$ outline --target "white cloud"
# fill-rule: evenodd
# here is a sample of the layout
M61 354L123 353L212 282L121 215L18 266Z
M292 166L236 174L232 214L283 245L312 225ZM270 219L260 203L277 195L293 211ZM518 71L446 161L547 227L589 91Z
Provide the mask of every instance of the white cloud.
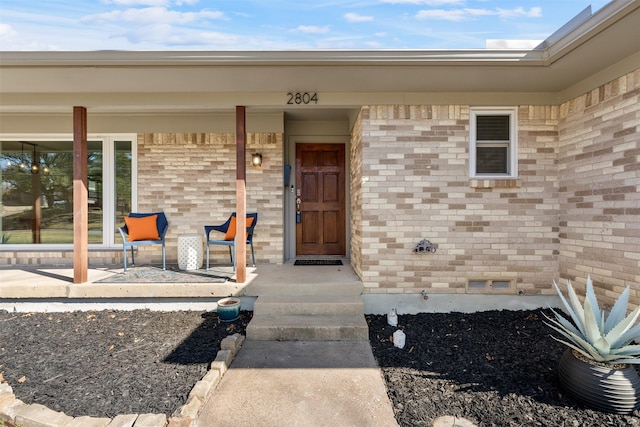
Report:
M330 30L330 26L325 26L321 27L317 26L311 26L299 25L295 30L295 31L307 34L321 34L328 33Z
M203 10L198 12L183 12L168 10L163 7L149 7L149 8L118 10L105 13L90 15L84 17L80 20L85 23L124 22L142 24L184 24L200 20L221 19L226 18L223 12Z
M461 9L455 10L450 10L435 9L431 10L422 10L417 13L416 16L417 19L433 19L440 20L457 21L461 21L465 19L466 14Z
M514 9L504 9L498 8L497 11L498 15L502 18L533 17L533 18L542 17L542 9L539 7L532 7L529 11L523 10L525 8L519 7Z
M106 4L113 4L121 6L133 7L138 6L145 6L160 7L169 5L169 0L104 0L103 2Z
M405 4L420 5L435 6L456 5L460 5L464 3L464 0L382 0L382 3L393 4Z
M46 44L29 40L14 29L11 25L0 23L0 51L40 51L57 50L56 46L50 44Z
M503 19L523 17L533 18L537 18L542 16L541 8L537 7L533 7L527 11L521 7L513 9L503 9L499 8L494 10L486 9L475 9L469 8L448 10L440 9L421 10L416 15L416 19L429 19L444 20L456 22L468 20L479 17L486 16L497 16Z
M375 19L371 16L365 16L354 13L348 13L344 15L344 17L347 21L352 23L365 22L373 21Z
M167 24L160 24L156 25L150 25L127 31L116 36L125 38L130 42L137 45L144 44L157 44L165 46L209 46L221 49L237 46L239 43L238 36L216 32L200 31L191 30L187 28L180 27L176 28Z

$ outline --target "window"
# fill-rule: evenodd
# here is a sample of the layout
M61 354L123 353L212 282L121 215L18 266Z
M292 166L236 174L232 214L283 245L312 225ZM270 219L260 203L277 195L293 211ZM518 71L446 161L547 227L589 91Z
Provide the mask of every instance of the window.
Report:
M71 137L38 137L21 136L17 137L0 137L0 186L1 192L0 215L0 233L2 246L8 249L25 245L37 245L41 248L70 246L73 242L73 142ZM115 236L124 216L130 211L134 200L133 187L135 135L111 135L107 136L89 136L87 143L88 183L89 244L95 246L113 246L116 241Z
M470 112L470 178L494 178L517 177L517 141L516 134L517 125L516 121L517 117L516 108L472 108Z

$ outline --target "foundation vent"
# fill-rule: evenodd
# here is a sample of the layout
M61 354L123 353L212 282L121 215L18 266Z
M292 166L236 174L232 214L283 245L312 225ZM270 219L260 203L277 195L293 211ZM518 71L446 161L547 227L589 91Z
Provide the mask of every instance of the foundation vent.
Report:
M514 280L496 279L470 279L467 284L467 293L493 293L510 294L515 293Z

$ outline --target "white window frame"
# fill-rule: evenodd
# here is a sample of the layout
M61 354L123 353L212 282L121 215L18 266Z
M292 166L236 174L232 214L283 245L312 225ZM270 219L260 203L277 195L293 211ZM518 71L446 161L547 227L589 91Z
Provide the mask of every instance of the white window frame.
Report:
M121 242L117 242L115 224L115 213L113 200L115 192L115 141L131 141L132 173L131 205L134 212L137 206L137 133L114 133L102 134L87 134L87 141L102 141L103 159L103 200L109 202L103 204L103 239L101 244L88 244L89 248L103 249L108 248L122 248ZM9 141L73 141L73 134L0 134L0 140ZM50 250L72 249L74 244L63 243L59 244L2 244L1 250L21 250L28 249L33 251Z
M472 107L470 110L470 126L469 149L469 178L480 179L516 179L518 176L518 160L517 156L518 150L517 131L518 127L517 122L517 107ZM485 115L498 115L509 116L509 140L506 144L508 153L507 167L508 169L507 173L497 174L476 173L477 167L477 146L505 146L505 142L480 142L476 141L477 117Z

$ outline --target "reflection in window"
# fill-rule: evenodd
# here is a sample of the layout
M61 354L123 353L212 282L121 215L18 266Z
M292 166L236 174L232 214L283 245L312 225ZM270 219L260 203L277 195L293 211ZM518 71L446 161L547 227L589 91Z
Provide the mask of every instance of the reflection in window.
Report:
M73 141L24 141L0 141L0 181L2 197L0 207L0 233L3 244L73 244ZM104 244L104 215L103 196L105 192L103 179L104 173L104 148L102 140L87 142L88 178L88 192L89 244ZM123 198L128 196L129 200L125 203L131 204L131 141L119 142L121 147L116 156L126 158L128 163L124 168L129 174L122 174L118 192Z

